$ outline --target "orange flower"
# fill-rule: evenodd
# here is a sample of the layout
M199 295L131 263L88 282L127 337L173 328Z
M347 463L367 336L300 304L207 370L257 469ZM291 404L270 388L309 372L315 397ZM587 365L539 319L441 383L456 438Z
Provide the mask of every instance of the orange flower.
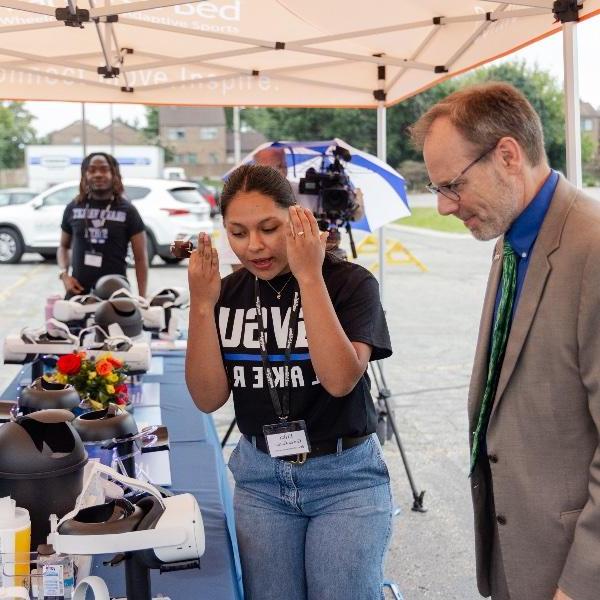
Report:
M107 356L106 359L112 366L116 368L120 368L123 366L123 362L120 360L112 356Z
M96 372L101 376L105 376L109 374L113 371L113 365L107 360L103 359L96 362Z

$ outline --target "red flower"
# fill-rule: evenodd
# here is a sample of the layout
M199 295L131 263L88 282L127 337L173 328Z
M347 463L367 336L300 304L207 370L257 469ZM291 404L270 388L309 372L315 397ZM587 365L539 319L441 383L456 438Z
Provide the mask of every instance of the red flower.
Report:
M120 368L123 367L123 362L120 360L111 356L107 356L106 359L112 366L116 368Z
M77 374L80 370L81 366L81 357L77 354L69 354L60 357L57 362L57 368L59 372L65 375L73 375Z
M118 394L124 394L126 397L128 393L128 389L126 384L122 383L116 386L115 387L115 392Z
M120 395L116 398L115 402L117 405L122 406L126 405L126 398L121 395Z

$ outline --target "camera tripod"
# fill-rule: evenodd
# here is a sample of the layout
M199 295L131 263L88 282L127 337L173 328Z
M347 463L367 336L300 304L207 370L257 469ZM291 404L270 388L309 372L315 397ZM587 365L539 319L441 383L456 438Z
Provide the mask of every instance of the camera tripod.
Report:
M374 382L377 389L376 404L378 421L377 428L377 435L382 445L393 436L396 442L411 489L413 497L413 504L411 510L423 513L427 511L423 503L425 492L424 490L418 492L407 460L394 417L393 411L390 407L389 400L392 396L385 379L382 368L381 361L374 361L370 363L370 367ZM221 447L224 448L236 424L235 416L229 426L221 442Z
M400 454L413 496L413 504L411 510L423 513L427 511L423 503L425 490L418 492L411 471L400 437L395 420L393 411L390 407L389 399L393 396L387 386L382 367L381 361L371 361L370 368L377 391L376 401L377 417L378 415L377 434L382 445L387 441L394 437Z

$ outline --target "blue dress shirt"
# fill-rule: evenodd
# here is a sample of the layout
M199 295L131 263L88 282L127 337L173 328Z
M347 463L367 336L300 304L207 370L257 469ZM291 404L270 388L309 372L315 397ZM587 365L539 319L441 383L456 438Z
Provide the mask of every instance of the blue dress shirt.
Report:
M556 188L559 177L557 171L551 170L550 174L537 194L525 209L513 223L505 236L505 240L509 242L517 257L517 278L514 303L513 304L513 317L517 306L524 283L533 247L545 217ZM497 291L494 314L494 323L500 299L502 283L501 281Z

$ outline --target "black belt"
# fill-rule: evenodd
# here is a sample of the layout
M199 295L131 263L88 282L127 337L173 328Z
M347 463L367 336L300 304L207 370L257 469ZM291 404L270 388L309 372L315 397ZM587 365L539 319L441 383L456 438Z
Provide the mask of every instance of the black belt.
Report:
M338 449L338 439L315 442L311 442L311 452L306 455L305 459L336 453ZM342 437L342 451L359 445L369 438L370 435L355 437ZM261 451L268 454L268 450L265 437L261 435L255 437L256 441L256 448ZM303 460L298 461L299 455L292 455L284 457L279 457L283 460L294 462L304 462ZM253 436L244 434L247 440L252 443Z

